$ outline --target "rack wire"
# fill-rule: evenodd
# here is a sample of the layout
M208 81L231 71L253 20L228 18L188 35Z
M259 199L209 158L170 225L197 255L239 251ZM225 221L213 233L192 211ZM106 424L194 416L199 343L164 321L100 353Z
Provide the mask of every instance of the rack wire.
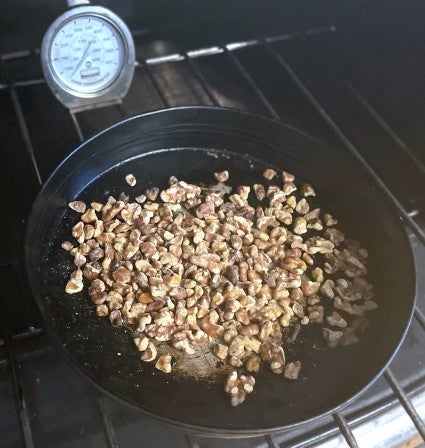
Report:
M153 66L184 62L192 75L203 91L208 103L217 106L221 106L219 98L200 69L198 63L203 58L207 58L213 54L223 54L234 67L273 119L280 120L281 116L240 59L238 50L250 46L259 47L278 63L281 68L292 80L304 97L343 145L362 165L366 172L375 179L376 183L382 191L395 205L404 221L421 243L425 245L425 232L415 219L416 215L402 204L368 163L355 146L339 127L325 108L298 75L296 69L275 49L275 43L295 37L283 35L258 38L251 41L231 43L216 46L211 49L197 49L183 52L175 57L166 56L149 60L138 60L138 67L144 69L158 97L162 107L168 108L171 104L167 97L168 92L163 90L153 70ZM3 343L7 354L6 359L13 387L15 401L24 445L29 448L34 446L25 398L17 371L14 350L14 341L33 337L39 331L30 331L29 333L11 338ZM33 144L19 96L15 90L19 87L36 85L45 82L41 79L31 79L8 85L0 85L0 88L8 89L26 149L30 156L39 185L43 180L35 157ZM419 435L425 440L425 426L413 403L399 381L388 368L383 376L414 425ZM355 448L359 446L353 431L354 422L341 410L333 414L333 427L327 431L339 431L350 448ZM418 166L423 167L415 157L379 115L351 84L347 87L361 99L368 111L378 120L382 128ZM99 396L97 400L98 408L102 420L106 443L111 448L120 448L103 396ZM86 136L80 123L81 119L79 114L71 113L71 120L77 137L82 142ZM275 435L265 435L260 445L272 448L280 446ZM414 316L421 328L425 332L425 316L419 307L415 307ZM17 54L0 56L0 60L4 62L12 59L29 57L33 52L21 52ZM185 442L192 448L200 446L194 437L187 433ZM332 28L314 30L304 34L332 32L336 29ZM125 115L125 110L121 107L120 114Z

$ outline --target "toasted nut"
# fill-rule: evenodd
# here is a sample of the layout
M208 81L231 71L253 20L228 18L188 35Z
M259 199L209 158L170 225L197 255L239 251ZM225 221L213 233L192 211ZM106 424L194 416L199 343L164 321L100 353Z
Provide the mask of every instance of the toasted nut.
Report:
M305 278L304 277L301 283L301 289L304 295L306 296L310 296L317 293L318 292L321 285L319 282L313 282Z
M323 216L323 220L326 226L331 227L329 226L333 226L339 223L338 222L336 219L335 220L331 214L325 213Z
M297 200L295 196L291 195L292 196L288 196L286 200L286 205L291 208L289 209L288 207L287 210L291 213L293 213L293 211L296 207L297 203Z
M72 273L71 277L65 287L65 292L68 294L74 294L83 290L84 285L83 282L83 275L82 270L78 269Z
M89 208L81 217L81 220L85 223L91 223L96 221L97 220L97 216L95 211L93 208Z
M335 331L327 328L323 328L322 331L323 336L326 341L329 348L333 348L337 346L339 342L343 335L343 331Z
M297 361L286 364L284 371L284 374L285 378L292 380L297 380L299 376L299 374L301 367L301 362Z
M73 210L79 213L83 214L86 210L86 205L84 202L80 201L73 201L68 204L68 207Z
M155 187L150 188L152 189L147 189L145 192L145 194L146 198L150 201L155 201L159 193L159 188Z
M138 337L134 338L134 342L137 348L140 352L144 352L147 348L149 343L149 338L144 336L145 337Z
M306 183L305 183L301 186L300 190L301 194L306 197L311 196L316 196L315 190L313 188L310 184Z
M318 268L314 268L311 272L311 274L313 278L316 282L323 283L324 280L323 275L323 271L321 268L317 267Z
M254 192L258 200L261 201L265 198L266 194L265 187L261 184L254 184L253 187Z
M210 336L215 337L222 335L224 331L224 329L221 325L217 325L215 322L214 323L210 312L210 314L205 316L201 319L199 324L202 329L206 334Z
M343 328L347 327L347 323L345 319L343 319L339 313L335 311L334 311L331 316L327 316L326 319L329 325Z
M84 266L87 260L85 256L78 252L77 253L74 258L74 263L77 267L81 267Z
M295 191L296 191L297 187L296 186L293 182L285 182L282 188L283 192L288 196ZM296 206L294 205L295 206L291 208L293 208Z
M293 182L295 180L295 176L289 172L283 171L282 173L282 177L284 182Z
M327 297L327 298L332 299L335 297L334 291L333 290L335 286L335 284L332 280L328 279L322 284L320 288L320 292Z
M69 251L74 248L72 243L68 241L64 241L61 245L61 246L64 250Z
M269 227L274 225L276 221L276 218L272 216L267 216L257 219L257 228L264 231L265 230Z
M81 245L84 241L84 226L83 222L79 222L74 226L72 228L72 235Z
M135 196L135 201L139 204L143 204L146 200L147 199L145 195L143 194L140 195L136 197Z
M74 294L82 291L84 284L83 286L82 277L81 279L77 278L71 278L66 285L65 290L66 293L70 294Z
M296 218L295 218L293 230L298 236L307 232L307 221L302 217L298 217Z
M269 180L273 179L277 174L275 170L268 168L263 173L263 177Z
M318 305L313 305L315 306L310 306L307 308L308 312L308 315L310 322L314 323L314 322L318 323L322 323L323 322L324 314L324 309L322 306Z
M252 376L248 375L239 375L237 371L233 370L228 377L225 384L225 391L230 394L231 399L231 403L233 407L240 405L245 399L247 393L251 393L255 384L255 380Z
M128 185L132 187L134 187L135 186L137 182L135 176L133 174L129 174L125 176L125 180Z
M227 358L229 351L229 350L228 346L221 344L217 344L214 351L215 355L220 359L223 360Z
M112 325L116 327L119 327L123 325L123 322L122 315L119 309L113 309L110 314L109 317Z
M157 350L155 346L154 346L152 342L149 342L147 348L142 352L141 356L141 360L145 361L146 362L150 362L156 359L157 354Z
M91 202L90 206L97 212L101 212L103 208L103 204L98 202Z
M296 211L301 214L304 215L309 212L310 208L309 204L308 203L305 198L303 198L296 204L295 209Z
M171 359L172 359L170 355L161 355L158 359L155 365L155 367L165 373L171 373Z
M101 305L97 305L96 310L96 315L100 317L104 317L108 315L109 311L108 306L104 304L99 304Z
M252 354L247 360L245 364L246 369L250 372L257 372L260 370L260 366L261 360L260 356L256 354Z
M123 283L127 283L131 281L131 274L130 270L124 267L120 267L112 273L112 277L118 282Z
M189 355L191 355L195 353L195 351L188 339L186 337L188 336L185 331L184 331L173 334L173 339L177 339L173 343L173 347L181 351L183 351Z
M145 293L141 293L138 297L138 302L144 304L148 304L152 302L153 300L151 294L148 292L143 292Z
M218 182L226 182L229 178L229 173L226 169L225 171L219 172L215 172L214 175Z

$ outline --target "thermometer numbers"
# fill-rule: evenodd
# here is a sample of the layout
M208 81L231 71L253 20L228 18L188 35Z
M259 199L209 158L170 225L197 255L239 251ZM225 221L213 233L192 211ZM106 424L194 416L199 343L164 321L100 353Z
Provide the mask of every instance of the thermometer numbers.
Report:
M56 77L63 86L81 93L93 93L101 91L113 83L120 73L123 66L124 56L124 44L120 33L112 23L98 16L84 15L72 19L62 25L53 37L50 49L50 65Z

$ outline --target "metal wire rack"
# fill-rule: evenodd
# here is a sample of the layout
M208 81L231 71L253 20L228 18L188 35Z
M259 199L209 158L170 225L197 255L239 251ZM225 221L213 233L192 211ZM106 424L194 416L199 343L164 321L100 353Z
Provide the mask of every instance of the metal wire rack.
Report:
M390 187L383 174L369 162L367 152L356 141L351 130L337 122L338 106L317 94L293 57L289 47L314 35L329 37L336 33L335 27L307 31L296 36L274 36L257 38L249 41L220 44L213 47L178 52L144 60L139 54L134 85L123 104L100 111L92 111L68 114L64 109L59 113L70 121L74 137L68 130L65 138L70 141L68 147L115 121L148 110L193 103L242 108L269 115L273 119L286 121L292 113L284 110L291 107L291 102L282 105L283 95L274 99L253 67L252 55L261 55L284 81L280 88L295 91L296 98L292 103L303 101L317 117L319 133L323 132L356 157L368 174L373 177L381 190L396 206L406 226L421 244L425 246L425 231L421 223L421 211L403 198L404 192ZM352 413L344 409L314 428L303 428L301 432L270 435L252 441L250 446L276 448L280 446L315 446L337 437L342 437L350 448L359 447L356 430L365 421L372 419L385 410L401 405L417 432L418 440L425 439L425 425L422 417L413 399L425 390L425 377L420 377L415 383L408 384L388 368L383 377L390 392L385 399ZM43 330L31 327L27 332L10 337L0 344L0 371L7 372L6 376L12 387L23 445L28 448L38 446L34 439L29 408L19 373L20 364L25 356L40 356L55 352L48 343L40 348L22 350L18 348L22 342L39 338ZM34 143L34 124L28 121L28 101L24 99L23 91L44 85L44 79L22 79L21 81L0 85L0 90L11 102L27 155L31 161L36 181L40 186L55 161L51 161L47 168L40 161L39 143ZM339 84L355 103L363 108L363 113L376 124L377 132L383 134L403 155L405 165L414 165L417 172L424 172L424 166L397 136L353 84L344 79ZM93 404L99 413L106 446L113 448L121 446L112 422L108 400L97 392ZM236 95L225 95L220 85L225 87L229 81L213 75L210 65L225 65L227 74L231 71L233 85L245 99L241 103ZM4 64L38 56L36 52L29 51L2 55L0 61ZM422 330L421 340L425 343L425 314L417 305L413 317ZM186 434L183 441L190 447L210 446L197 436ZM10 266L18 276L22 276L19 262ZM52 119L58 108L49 114ZM58 159L66 155L58 153ZM411 188L418 187L412 183Z

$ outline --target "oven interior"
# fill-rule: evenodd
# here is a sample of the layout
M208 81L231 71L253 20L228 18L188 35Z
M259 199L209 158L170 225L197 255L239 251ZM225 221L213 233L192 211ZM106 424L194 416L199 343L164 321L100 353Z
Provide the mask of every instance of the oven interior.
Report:
M54 99L42 76L38 53L42 37L50 22L65 9L65 2L20 0L1 2L0 13L0 181L2 202L0 270L0 379L1 447L107 446L115 448L133 445L167 447L304 447L311 446L390 447L408 443L413 447L420 446L425 436L424 418L425 412L425 275L425 153L423 146L425 131L421 118L425 116L423 30L424 5L417 1L403 7L397 2L276 1L168 1L105 0L101 4L116 11L130 26L136 43L137 65L130 92L120 105L71 114ZM50 342L28 288L22 262L22 245L25 223L38 190L52 171L79 143L108 126L130 116L162 108L186 105L211 105L234 108L268 116L301 129L356 157L365 169L378 179L381 188L395 204L414 248L418 285L414 318L403 345L386 373L363 395L341 411L290 431L243 440L216 439L175 431L146 418L138 412L100 393L74 370Z

